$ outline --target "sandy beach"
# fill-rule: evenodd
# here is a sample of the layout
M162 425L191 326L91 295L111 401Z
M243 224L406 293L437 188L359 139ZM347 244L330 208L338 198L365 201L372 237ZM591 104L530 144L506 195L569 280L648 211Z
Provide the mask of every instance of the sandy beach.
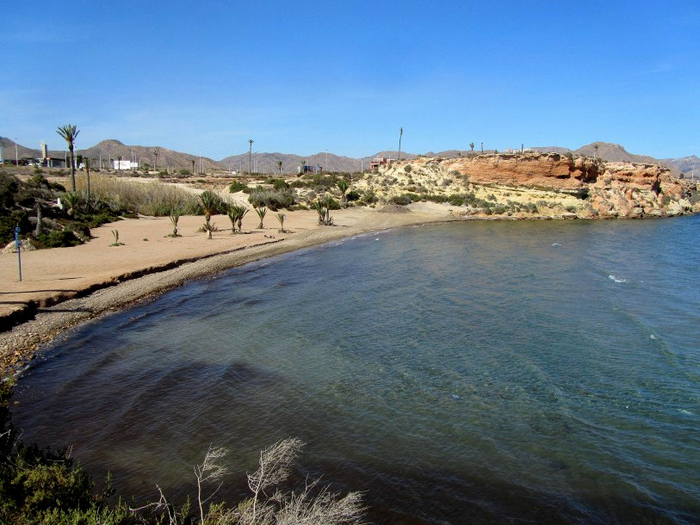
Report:
M210 241L198 230L204 221L202 217L182 216L179 225L179 238L168 237L173 228L168 218L143 217L115 222L92 230L93 239L81 246L22 252L22 282L19 281L17 253L0 253L0 324L0 369L4 378L27 364L33 357L36 350L73 326L121 309L197 278L264 258L367 232L425 223L455 220L450 206L418 202L399 213L391 209L350 208L332 212L334 226L320 226L315 211L286 212L285 233L280 233L277 217L271 214L265 218L264 229L257 229L258 217L249 215L244 220L242 233L232 234L228 216L215 216L211 219L219 228ZM120 246L114 246L113 229L118 231Z

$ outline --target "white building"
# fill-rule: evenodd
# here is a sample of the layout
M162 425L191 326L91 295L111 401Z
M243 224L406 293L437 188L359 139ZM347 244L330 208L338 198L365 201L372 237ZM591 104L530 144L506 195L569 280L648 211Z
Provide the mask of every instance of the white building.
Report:
M116 170L127 170L138 169L140 165L136 162L133 162L129 160L113 160L113 168Z

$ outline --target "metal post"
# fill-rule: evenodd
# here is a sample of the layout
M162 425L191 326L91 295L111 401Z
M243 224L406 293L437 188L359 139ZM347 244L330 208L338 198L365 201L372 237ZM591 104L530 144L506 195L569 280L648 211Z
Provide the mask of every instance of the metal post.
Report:
M19 280L21 283L22 279L22 275L21 254L20 245L19 241L19 237L20 229L18 225L15 228L15 243L18 256L19 274Z

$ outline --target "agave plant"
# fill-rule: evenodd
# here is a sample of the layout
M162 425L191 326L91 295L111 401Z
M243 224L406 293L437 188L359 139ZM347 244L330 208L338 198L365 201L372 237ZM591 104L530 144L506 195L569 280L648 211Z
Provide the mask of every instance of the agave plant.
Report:
M263 206L259 207L254 208L260 220L258 227L258 229L264 229L263 223L264 219L265 216L267 212L267 208Z

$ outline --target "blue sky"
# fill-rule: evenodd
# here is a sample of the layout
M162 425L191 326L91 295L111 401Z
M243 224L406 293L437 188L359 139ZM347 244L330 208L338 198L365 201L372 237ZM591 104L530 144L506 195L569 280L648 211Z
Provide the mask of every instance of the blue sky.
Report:
M700 154L700 4L697 0L660 2L544 0L433 2L343 0L226 2L26 1L3 7L2 55L3 71L0 86L0 134L34 148L43 140L56 149L64 147L54 129L68 122L79 126L78 149L112 137L131 145L160 146L218 159L247 151L249 137L255 140L253 151L310 154L326 151L356 157L397 148L399 128L404 127L402 150L415 153L468 148L470 142L498 149L555 145L573 148L598 140L623 144L630 152L664 158Z

